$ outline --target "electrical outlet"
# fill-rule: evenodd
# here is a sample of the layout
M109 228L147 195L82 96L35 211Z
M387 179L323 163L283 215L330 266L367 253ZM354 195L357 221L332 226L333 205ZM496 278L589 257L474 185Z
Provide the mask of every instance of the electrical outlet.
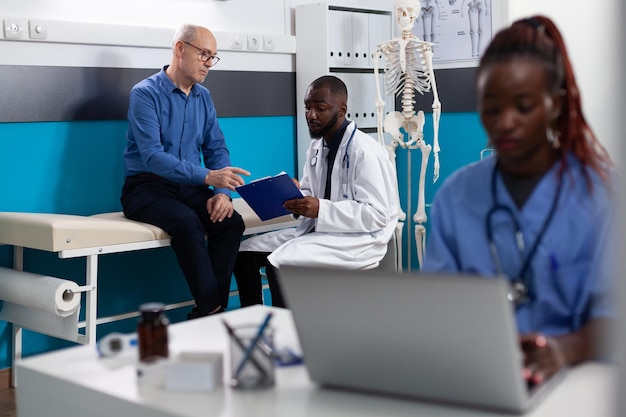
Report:
M21 39L23 35L24 29L24 24L21 19L11 18L5 18L3 22L3 27L4 37L7 39Z
M258 50L260 49L261 37L260 35L252 34L248 34L247 41L247 49L250 50Z
M273 36L265 35L263 37L263 50L268 51L273 51L275 48L275 40Z
M243 49L245 40L246 39L246 35L241 33L233 33L231 39L231 49Z
M31 39L46 39L47 35L47 25L45 21L39 20L29 20L29 35Z

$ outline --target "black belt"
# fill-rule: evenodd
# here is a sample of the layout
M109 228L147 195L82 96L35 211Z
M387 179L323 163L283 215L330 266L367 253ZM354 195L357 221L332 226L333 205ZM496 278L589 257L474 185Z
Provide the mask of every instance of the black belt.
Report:
M152 173L141 173L139 174L134 175L127 177L130 178L161 178L160 176Z

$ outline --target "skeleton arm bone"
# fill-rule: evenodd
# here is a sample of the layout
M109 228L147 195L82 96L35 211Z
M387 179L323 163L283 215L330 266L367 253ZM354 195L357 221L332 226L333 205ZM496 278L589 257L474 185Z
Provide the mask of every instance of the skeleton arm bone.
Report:
M439 177L440 166L439 157L438 155L440 150L438 138L439 127L439 123L441 111L441 104L437 107L433 106L433 117L434 139L433 153L434 161L434 165L433 184L437 181Z
M440 167L438 154L440 150L439 141L439 125L442 106L439 100L435 77L433 65L432 61L433 53L431 48L428 48L424 53L424 58L428 72L433 95L433 102L432 107L433 111L432 115L433 119L433 146L434 168L434 173L433 184L438 180Z
M377 118L377 126L378 140L381 145L384 145L383 130L383 116L384 108L386 104L384 100L382 99L380 91L379 72L379 59L383 56L380 48L374 52L374 73L376 89L376 102L375 102Z

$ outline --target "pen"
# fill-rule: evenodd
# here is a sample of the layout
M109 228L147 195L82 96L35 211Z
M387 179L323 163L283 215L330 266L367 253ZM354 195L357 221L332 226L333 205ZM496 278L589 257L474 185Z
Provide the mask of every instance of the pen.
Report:
M553 273L554 273L558 272L559 268L559 265L555 255L551 253L550 258L550 268Z
M236 335L233 328L224 320L222 321L229 335L234 341L241 350L245 352L246 351L246 347L241 339L238 337ZM266 372L264 368L258 362L254 357L249 358L253 364L259 371L263 376L266 376Z
M259 327L257 333L254 338L250 343L250 344L245 351L242 359L235 372L235 378L237 378L243 369L245 365L250 358L258 342L261 338L272 316L271 312L267 314L267 315L262 323Z

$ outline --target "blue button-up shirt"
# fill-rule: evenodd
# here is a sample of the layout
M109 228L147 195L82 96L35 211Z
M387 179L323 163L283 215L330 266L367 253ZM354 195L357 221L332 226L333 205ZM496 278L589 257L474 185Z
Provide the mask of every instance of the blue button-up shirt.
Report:
M125 175L130 176L142 173L152 173L178 183L202 185L209 169L220 169L231 164L223 133L219 126L214 105L209 90L200 84L194 84L188 96L174 84L166 74L167 65L160 72L136 84L130 94L128 117L127 145L124 154ZM216 188L215 191L231 195L228 189Z

